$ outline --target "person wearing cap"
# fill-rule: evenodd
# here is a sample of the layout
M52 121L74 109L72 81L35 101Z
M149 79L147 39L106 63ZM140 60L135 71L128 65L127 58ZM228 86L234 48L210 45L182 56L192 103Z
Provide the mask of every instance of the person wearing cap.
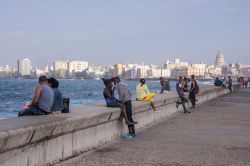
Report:
M19 110L18 116L33 115L46 115L50 113L53 105L54 97L54 92L50 86L48 85L48 81L46 76L40 76L39 79L39 83L36 88L35 90L35 94L30 105L29 105L27 109L20 111Z
M143 101L150 102L150 103L152 107L155 112L160 112L156 110L154 103L154 96L156 96L156 93L150 93L150 92L146 84L145 84L146 82L144 78L142 78L141 80L140 78L140 82L141 83L137 84L136 89L136 100L141 101Z

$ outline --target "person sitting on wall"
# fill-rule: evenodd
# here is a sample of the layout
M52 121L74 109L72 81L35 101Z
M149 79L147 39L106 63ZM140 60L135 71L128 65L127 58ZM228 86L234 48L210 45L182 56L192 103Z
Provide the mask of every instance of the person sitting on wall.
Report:
M136 124L138 123L134 121L132 117L132 104L131 100L132 94L129 88L128 89L128 85L121 81L119 77L113 77L112 80L115 84L117 88L117 90L119 97L119 101L123 104L125 105L127 116L129 121L133 123L132 124L128 126L129 133L124 136L123 138L126 139L134 139L136 137L134 124Z
M48 85L48 81L46 76L40 76L39 79L39 83L37 86L35 90L35 94L31 103L27 108L21 111L19 111L18 116L33 115L46 115L50 113L53 105L54 97L54 92L50 86Z
M121 108L121 112L122 116L121 117L123 116L125 119L127 125L131 125L133 123L129 121L127 115L126 110L124 104L122 104L119 100L114 97L114 93L116 88L115 86L113 87L112 81L109 79L107 79L103 78L103 82L105 86L104 90L103 91L103 95L105 99L106 103L106 106L109 107L119 107Z
M145 79L140 79L140 83L136 86L136 100L141 101L145 101L150 102L150 103L152 107L155 112L158 112L155 107L154 102L154 101L153 97L156 96L156 93L150 93L150 91L148 89L147 85L144 83L146 82Z
M53 105L51 111L53 113L60 113L63 109L63 101L62 94L58 88L59 87L59 83L57 79L56 81L56 79L51 77L51 78L48 79L49 85L50 85L54 92L54 100Z
M171 89L170 88L170 84L168 80L166 80L162 77L158 78L160 79L161 89L162 90L158 93L168 93Z

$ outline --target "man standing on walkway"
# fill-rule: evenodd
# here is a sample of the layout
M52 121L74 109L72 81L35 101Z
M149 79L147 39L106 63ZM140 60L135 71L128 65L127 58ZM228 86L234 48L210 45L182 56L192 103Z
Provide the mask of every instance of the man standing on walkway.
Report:
M30 105L27 109L23 110L18 113L18 116L33 115L46 115L50 113L53 105L54 97L54 92L50 86L48 85L48 81L46 76L40 76L39 79L39 86L38 84L35 90L35 94L32 101Z
M196 102L196 95L198 92L198 88L199 90L197 82L195 79L195 76L193 75L191 75L191 81L192 79L190 90L189 97L192 104L192 108L195 108Z
M168 80L166 80L162 77L160 77L160 83L162 88L161 89L160 93L169 92L170 90L170 84Z
M123 82L121 82L119 77L115 77L111 79L114 80L112 81L116 84L117 90L119 97L120 102L125 105L127 116L129 121L133 123L131 124L129 124L128 127L129 133L123 137L126 139L131 139L135 138L135 131L134 124L137 123L133 121L132 114L132 104L131 100L132 94L128 88L128 86Z
M232 81L231 76L228 76L228 87L231 94L232 92Z
M191 112L187 111L186 105L185 105L187 101L187 100L184 94L182 82L183 80L182 76L181 75L176 83L176 90L181 100L181 103L180 103L177 101L177 108L179 104L181 104L182 104L184 112L185 113L189 113Z

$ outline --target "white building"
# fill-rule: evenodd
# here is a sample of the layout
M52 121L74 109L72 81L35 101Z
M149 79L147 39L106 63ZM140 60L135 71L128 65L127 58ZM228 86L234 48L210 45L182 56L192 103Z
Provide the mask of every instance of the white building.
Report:
M19 60L18 61L18 73L22 76L30 76L32 68L31 62L32 61L27 58Z
M57 60L59 61L55 61L53 64L54 71L63 70L68 70L69 66L68 68L68 62L70 61Z
M69 72L71 73L73 71L77 72L81 72L87 69L89 65L88 62L84 61L70 61L69 64Z
M171 62L169 60L165 62L167 63L164 64L164 68L172 70L172 69L179 68L187 67L188 66L188 62L181 62L180 59L175 59L175 61Z
M161 69L161 77L170 77L171 75L171 70L167 69Z
M187 69L188 69L187 74L187 76L195 75L196 76L205 76L206 66L206 64L201 63L199 64L195 64L189 65Z

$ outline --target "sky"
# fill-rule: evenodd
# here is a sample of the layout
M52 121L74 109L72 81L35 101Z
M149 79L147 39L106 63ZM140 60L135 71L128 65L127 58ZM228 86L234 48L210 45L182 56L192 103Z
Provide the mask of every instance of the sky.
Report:
M8 64L13 67L17 67L17 59L30 58L33 66L41 67L45 65L50 65L57 60L84 60L94 64L106 66L118 63L140 63L163 65L167 59L172 60L177 58L190 63L201 63L214 64L216 54L220 51L224 53L226 63L233 63L238 62L244 64L250 64L250 0L0 0L0 65Z

